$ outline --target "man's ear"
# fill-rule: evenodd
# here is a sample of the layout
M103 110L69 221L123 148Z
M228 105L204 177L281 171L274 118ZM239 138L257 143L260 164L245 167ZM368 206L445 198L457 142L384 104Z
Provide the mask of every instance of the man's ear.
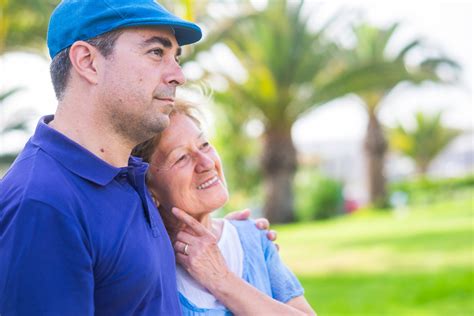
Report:
M77 74L82 78L87 81L91 84L95 85L98 81L98 76L97 69L96 65L98 60L97 59L102 57L96 48L88 43L83 41L76 41L71 47L69 51L69 56L72 66Z

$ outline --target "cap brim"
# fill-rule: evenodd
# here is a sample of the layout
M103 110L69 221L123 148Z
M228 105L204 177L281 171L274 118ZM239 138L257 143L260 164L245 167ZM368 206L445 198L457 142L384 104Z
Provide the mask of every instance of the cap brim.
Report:
M141 20L137 20L130 23L122 24L117 28L122 28L138 26L158 26L169 27L173 29L175 36L177 41L180 46L191 44L199 41L202 37L202 32L200 28L196 24L188 22L183 20L161 21L156 21L152 19L145 19Z
M199 41L202 37L202 33L200 29L198 28L190 27L174 26L170 26L174 29L175 33L175 36L177 41L180 46L185 45L192 44Z

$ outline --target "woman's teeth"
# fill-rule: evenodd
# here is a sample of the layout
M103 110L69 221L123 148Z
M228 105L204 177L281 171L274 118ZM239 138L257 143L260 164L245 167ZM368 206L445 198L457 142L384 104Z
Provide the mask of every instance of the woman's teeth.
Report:
M213 184L219 180L217 176L215 176L215 177L209 180L198 186L197 187L198 191L199 190L205 189Z

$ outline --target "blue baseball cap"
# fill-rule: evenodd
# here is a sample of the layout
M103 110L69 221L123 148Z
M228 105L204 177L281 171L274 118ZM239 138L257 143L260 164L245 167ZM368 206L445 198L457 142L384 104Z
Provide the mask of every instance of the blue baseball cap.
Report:
M179 45L191 44L200 40L202 36L201 28L192 22L186 21L168 12L164 7L152 0L63 0L55 9L52 14L49 23L47 38L47 42L50 56L53 58L62 50L72 45L75 41L82 40L87 40L113 30L126 27L143 26L168 26L173 29L177 41Z

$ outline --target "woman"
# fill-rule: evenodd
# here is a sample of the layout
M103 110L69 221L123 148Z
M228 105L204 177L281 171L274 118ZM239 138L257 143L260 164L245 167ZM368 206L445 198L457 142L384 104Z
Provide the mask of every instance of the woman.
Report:
M177 262L177 281L183 315L226 315L232 313L242 315L315 315L303 295L303 289L297 279L282 263L275 246L250 221L234 221L211 219L211 213L225 204L229 198L219 155L208 141L202 131L195 107L183 100L176 100L174 109L170 115L170 125L163 133L137 147L133 154L141 157L150 164L147 182L151 193L159 209L174 245Z

